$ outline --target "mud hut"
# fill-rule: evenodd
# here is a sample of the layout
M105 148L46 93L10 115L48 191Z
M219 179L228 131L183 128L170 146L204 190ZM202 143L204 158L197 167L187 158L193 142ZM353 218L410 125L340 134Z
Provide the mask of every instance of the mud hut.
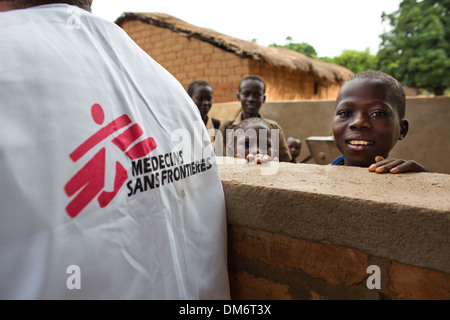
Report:
M267 87L266 93L267 101L299 100L314 99L335 99L342 83L354 74L349 70L343 67L316 60L294 51L276 47L265 47L249 41L245 41L222 34L213 30L198 27L169 15L161 13L139 13L125 12L116 21L139 46L177 78L186 89L191 80L207 80L214 87L214 102L226 102L235 101L239 82L244 76L251 74L259 75L265 80Z

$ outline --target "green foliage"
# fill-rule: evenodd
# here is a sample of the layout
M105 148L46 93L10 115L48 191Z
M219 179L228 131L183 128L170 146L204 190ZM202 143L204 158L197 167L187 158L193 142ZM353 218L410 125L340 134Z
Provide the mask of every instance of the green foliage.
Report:
M392 75L407 86L427 89L435 92L436 95L441 95L450 84L450 0L403 0L398 10L390 14L383 13L381 21L388 21L392 30L381 35L382 41L377 55L379 62L379 69Z
M363 71L377 69L377 56L371 55L369 49L361 52L353 50L344 50L340 56L332 58L328 57L318 57L316 51L314 47L307 43L293 43L292 38L288 36L286 39L287 44L283 45L279 45L275 43L268 46L275 47L281 47L295 51L303 54L307 56L318 60L343 66L356 73Z
M314 47L310 45L307 43L292 43L292 38L288 36L286 39L287 43L286 45L279 45L275 43L274 43L268 46L271 47L281 47L295 51L305 55L312 58L317 58L317 53Z
M364 51L344 50L340 56L333 58L334 63L345 67L355 73L358 73L364 71L377 69L378 60L376 56L370 54L369 47Z
M333 63L335 64L334 58L326 57L318 57L317 59L321 61L329 63Z

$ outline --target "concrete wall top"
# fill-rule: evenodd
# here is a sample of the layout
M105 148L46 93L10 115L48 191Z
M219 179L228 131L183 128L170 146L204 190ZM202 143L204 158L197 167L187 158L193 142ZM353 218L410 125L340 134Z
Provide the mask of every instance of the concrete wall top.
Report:
M276 163L271 166L252 165L230 158L218 158L218 163L225 194L229 223L315 242L353 248L378 256L413 265L450 273L450 175L434 173L380 174L372 173L363 168L308 164Z

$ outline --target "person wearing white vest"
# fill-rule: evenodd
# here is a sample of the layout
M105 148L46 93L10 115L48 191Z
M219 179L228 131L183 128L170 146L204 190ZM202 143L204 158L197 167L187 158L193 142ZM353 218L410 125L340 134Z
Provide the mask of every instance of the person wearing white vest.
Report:
M67 1L0 0L0 35L0 299L208 299L230 299L227 264L225 199L216 161L209 137L195 104L178 81L134 43L119 26L90 13L90 0Z

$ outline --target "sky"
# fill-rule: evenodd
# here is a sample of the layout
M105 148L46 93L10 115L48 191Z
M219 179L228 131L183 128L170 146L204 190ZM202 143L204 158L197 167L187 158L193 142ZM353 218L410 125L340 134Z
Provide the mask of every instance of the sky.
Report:
M259 45L268 46L274 43L281 45L287 44L286 38L291 37L294 43L308 43L314 47L319 57L333 57L338 56L345 50L365 51L368 47L371 54L376 54L381 41L379 35L390 29L387 22L383 23L381 18L382 12L391 13L397 10L401 0L229 0L161 0L157 1L147 0L93 0L92 13L114 22L124 12L158 12L168 14L198 27L207 28L243 40L255 40Z

